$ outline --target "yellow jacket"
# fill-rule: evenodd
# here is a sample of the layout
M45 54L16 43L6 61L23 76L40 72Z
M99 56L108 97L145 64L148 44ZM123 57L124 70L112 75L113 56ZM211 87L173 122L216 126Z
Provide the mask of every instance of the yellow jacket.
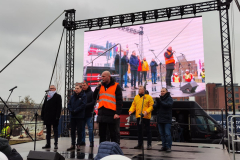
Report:
M142 71L149 71L149 67L147 61L142 61Z
M139 115L141 112L143 99L143 95L141 98L139 95L140 94L136 95L129 110L129 112L133 112L136 111L135 114L136 118L140 118L140 115ZM145 116L142 118L149 119L151 118L151 113L153 109L153 106L154 102L151 96L147 94L145 94L144 97L145 98L144 101L143 109L142 113L144 113L144 111L147 111L147 116Z

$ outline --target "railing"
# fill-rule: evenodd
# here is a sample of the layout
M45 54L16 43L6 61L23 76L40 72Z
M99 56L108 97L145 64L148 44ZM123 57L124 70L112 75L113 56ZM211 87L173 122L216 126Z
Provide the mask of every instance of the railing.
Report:
M235 144L236 142L240 142L240 138L238 141L237 136L240 136L240 132L239 134L235 132L234 133L234 128L236 131L236 128L234 126L234 118L236 121L236 118L239 118L240 120L240 115L229 115L227 118L227 123L229 124L229 118L230 118L230 125L229 125L228 126L227 132L228 136L228 140L229 152L232 152L233 154L233 160L235 160ZM232 144L232 150L230 150L230 140ZM229 130L231 129L231 131L229 134ZM231 128L228 127L230 126L231 124Z

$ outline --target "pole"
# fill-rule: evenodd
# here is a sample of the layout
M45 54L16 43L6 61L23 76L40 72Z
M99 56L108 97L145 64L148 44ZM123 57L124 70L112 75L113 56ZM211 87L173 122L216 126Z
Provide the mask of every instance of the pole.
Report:
M37 138L36 137L37 123L37 119L38 113L36 111L35 116L35 134L34 147L34 152L36 148L36 142Z
M221 109L222 123L222 127L223 131L222 136L222 141L223 149L225 149L224 142L224 132L223 119L223 109Z

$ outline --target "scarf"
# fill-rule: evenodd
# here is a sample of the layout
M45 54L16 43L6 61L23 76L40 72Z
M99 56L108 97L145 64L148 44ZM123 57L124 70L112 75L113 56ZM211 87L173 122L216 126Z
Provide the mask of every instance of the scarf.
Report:
M57 91L49 91L47 97L47 101L49 101L53 96L56 92Z

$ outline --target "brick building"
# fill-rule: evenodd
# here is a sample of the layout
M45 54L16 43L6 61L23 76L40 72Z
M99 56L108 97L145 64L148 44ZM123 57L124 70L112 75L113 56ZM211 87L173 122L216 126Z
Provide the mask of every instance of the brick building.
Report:
M207 84L206 85L206 96L197 97L196 95L195 100L200 106L205 109L209 108L214 109L225 109L225 97L224 86L220 83L209 83ZM240 96L240 86L237 85L239 84L234 84L234 89L235 103L235 107L236 111L240 111L239 94ZM228 103L228 106L232 106L232 103ZM230 107L229 110L230 112L232 109L232 107Z

